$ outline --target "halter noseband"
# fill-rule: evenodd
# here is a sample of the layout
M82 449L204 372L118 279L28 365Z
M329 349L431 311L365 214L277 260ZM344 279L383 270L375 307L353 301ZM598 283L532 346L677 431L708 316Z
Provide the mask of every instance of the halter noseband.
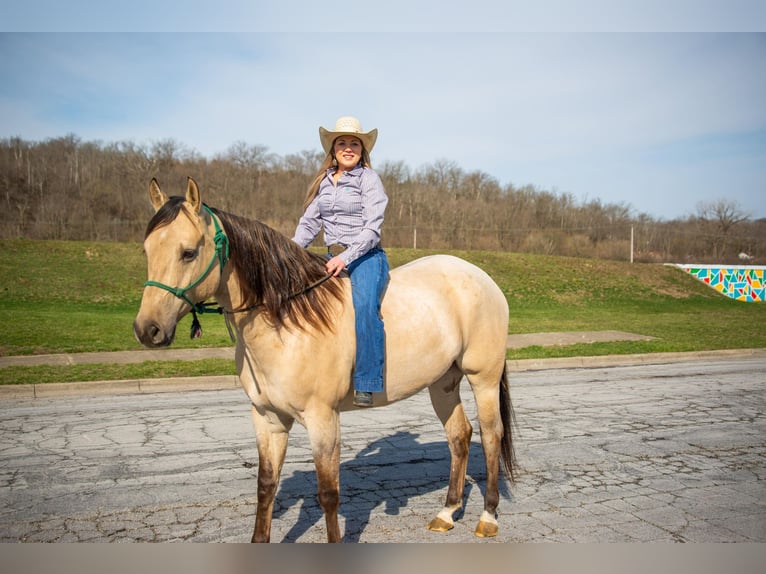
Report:
M203 204L203 209L211 215L215 230L214 240L215 248L215 252L210 262L200 276L186 287L180 288L172 287L156 281L149 280L144 283L144 286L153 286L166 290L187 303L191 306L196 319L196 313L214 312L221 313L219 309L210 309L204 303L195 303L186 296L187 292L195 287L205 279L217 261L222 272L228 260L230 254L228 239L219 224L215 215L207 206Z

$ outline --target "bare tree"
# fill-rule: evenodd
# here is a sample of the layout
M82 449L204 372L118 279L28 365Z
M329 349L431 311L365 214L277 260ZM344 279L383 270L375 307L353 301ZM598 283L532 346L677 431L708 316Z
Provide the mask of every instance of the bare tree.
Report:
M713 257L717 259L725 255L731 233L735 226L749 219L749 214L742 210L737 201L725 199L719 199L711 202L698 202L697 207L698 220L702 229L709 233L713 249Z
M203 185L208 204L263 221L285 234L293 233L306 190L325 154L315 150L282 156L269 153L265 146L236 141L225 152L208 159L170 139L151 144L84 142L72 135L32 143L18 138L0 139L0 236L4 238L139 241L152 210L146 201L145 190L151 177L158 177L167 189L182 189L190 175ZM390 197L383 237L386 247L408 247L417 243L417 248L502 250L628 260L631 227L635 232L636 260L644 262L739 263L738 253L747 253L750 264L763 264L766 254L766 219L751 221L737 203L728 199L697 205L697 213L672 221L658 221L645 214L634 215L628 205L604 203L600 200L578 201L571 195L529 186L500 185L494 177L480 171L465 172L453 161L443 160L413 170L402 161L375 164Z

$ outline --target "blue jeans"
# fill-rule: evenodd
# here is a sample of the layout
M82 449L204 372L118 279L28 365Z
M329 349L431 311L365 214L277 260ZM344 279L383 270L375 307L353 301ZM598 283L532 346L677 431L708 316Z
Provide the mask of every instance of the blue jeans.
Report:
M347 269L351 279L353 304L355 313L356 341L356 356L353 380L355 390L371 392L383 392L383 373L385 358L385 338L383 321L380 315L380 306L389 278L389 264L384 250L377 246L360 258L352 262Z

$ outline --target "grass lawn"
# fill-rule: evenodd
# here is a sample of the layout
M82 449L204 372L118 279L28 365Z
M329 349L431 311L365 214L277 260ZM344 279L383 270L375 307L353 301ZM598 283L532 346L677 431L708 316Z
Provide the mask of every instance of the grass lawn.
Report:
M725 298L681 270L668 266L497 252L462 251L451 253L472 262L490 274L506 295L510 309L509 333L618 330L656 337L651 341L581 344L562 347L530 347L507 352L511 359L766 347L766 304L744 303ZM8 327L0 335L0 355L14 355L139 349L132 333L132 321L138 309L147 268L140 244L14 240L0 241L0 310ZM233 364L213 358L208 361L147 363L136 365L96 365L65 367L10 367L0 370L0 384L34 381L105 380L154 376L233 374ZM189 340L190 317L180 322L174 346L181 348L231 346L222 316L206 315L201 318L204 331L202 339ZM389 248L388 253L392 268L434 251Z

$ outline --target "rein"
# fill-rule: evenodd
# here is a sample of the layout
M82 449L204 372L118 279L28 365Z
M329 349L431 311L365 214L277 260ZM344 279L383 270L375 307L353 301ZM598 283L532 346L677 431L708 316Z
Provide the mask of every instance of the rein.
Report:
M208 303L202 302L196 303L187 297L186 293L195 287L205 279L212 269L217 261L220 267L221 272L228 261L230 253L230 249L228 239L219 224L216 216L208 206L203 204L203 208L211 216L215 230L214 242L216 247L213 256L205 269L198 278L184 288L171 287L160 282L149 280L144 283L144 287L151 286L166 290L190 305L193 318L190 335L192 339L201 337L202 329L197 314L214 313L224 315L228 315L250 311L259 307L263 303L259 303L243 308L228 310L214 302ZM321 285L333 277L330 273L299 291L290 295L289 299L300 296ZM235 338L226 316L226 323L232 342Z
M220 306L215 302L209 303L200 303L193 306L193 311L202 314L207 313L228 314L235 314L250 311L264 305L261 303L257 303L244 308L233 309L229 310ZM310 284L301 290L290 295L287 299L292 299L307 293L313 289L321 285L333 277L331 274L327 274L318 280Z

